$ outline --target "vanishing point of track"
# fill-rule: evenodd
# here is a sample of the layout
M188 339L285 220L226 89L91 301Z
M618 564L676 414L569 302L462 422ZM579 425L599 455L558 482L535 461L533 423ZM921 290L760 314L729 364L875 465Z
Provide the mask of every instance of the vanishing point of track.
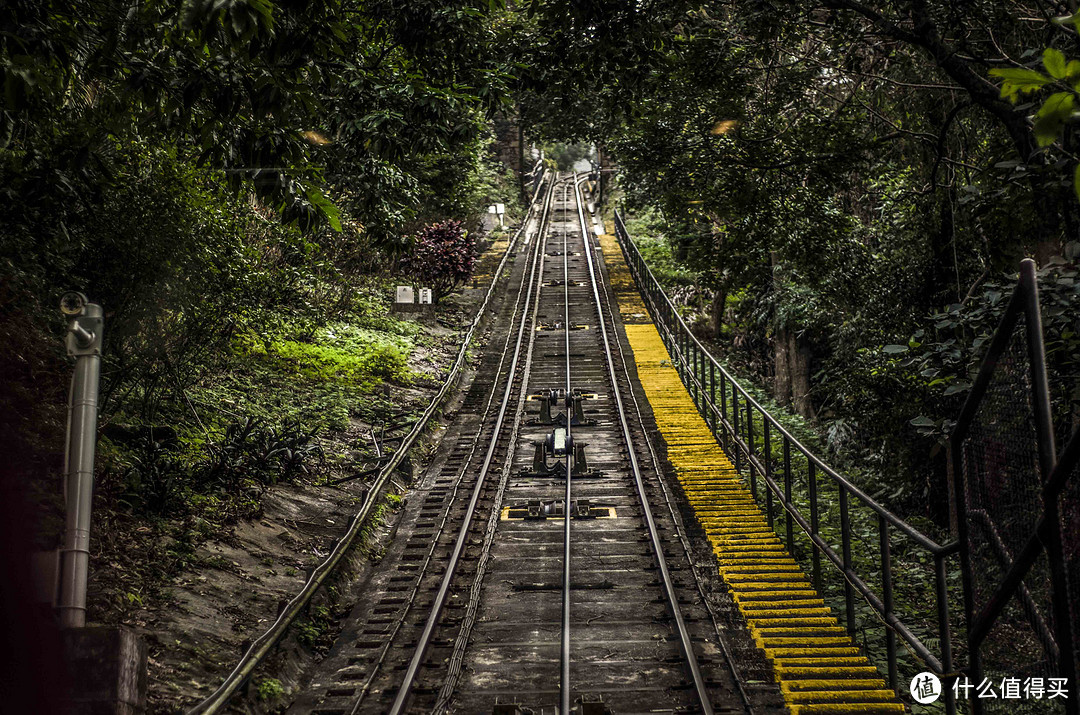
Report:
M323 715L431 712L629 713L634 712L747 713L751 704L708 602L636 398L600 260L585 215L579 181L572 175L556 179L544 192L535 233L524 232L506 289L509 294L493 329L493 339L437 457L410 497L424 500L407 511L399 527L408 537L394 540L370 589L375 596L359 604L309 690L289 712Z

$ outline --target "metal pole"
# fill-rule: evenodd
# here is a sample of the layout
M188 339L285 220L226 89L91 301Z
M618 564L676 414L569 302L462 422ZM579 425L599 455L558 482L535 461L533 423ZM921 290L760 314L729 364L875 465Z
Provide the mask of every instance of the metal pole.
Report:
M69 293L62 298L61 309L70 319L66 338L68 354L77 359L70 389L65 466L66 527L64 548L61 553L60 591L57 605L62 628L76 628L85 626L86 599L97 421L97 408L103 326L103 311L98 304L88 304L85 295Z
M816 465L807 455L807 463L808 485L811 515L811 535L820 536L819 521L819 511L817 491ZM821 577L820 549L812 540L810 544L812 560L812 577L814 588L820 593L822 588Z

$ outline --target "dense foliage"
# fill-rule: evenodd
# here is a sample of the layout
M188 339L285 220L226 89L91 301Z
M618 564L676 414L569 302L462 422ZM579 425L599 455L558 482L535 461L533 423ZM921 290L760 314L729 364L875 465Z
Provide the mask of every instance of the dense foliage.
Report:
M475 216L493 201L517 207L517 187L491 155L492 125L521 122L564 170L595 146L620 167L619 187L648 260L727 361L819 429L828 448L908 516L925 514L945 523L943 440L959 407L1023 256L1040 261L1056 412L1062 430L1080 422L1077 262L1080 255L1076 105L1080 98L1079 23L1066 3L898 0L703 1L536 0L518 5L476 0L234 0L122 3L117 0L16 0L0 5L0 330L10 341L0 353L0 449L18 480L57 493L67 375L55 298L66 289L81 289L106 308L107 334L103 381L100 497L145 518L219 507L229 518L258 512L256 495L269 484L323 468L317 435L342 431L380 407L379 388L417 381L407 364L419 334L387 316L381 295L404 273L444 295L473 270ZM169 445L152 437L161 425L177 425Z
M63 349L64 320L56 308L60 294L76 288L104 307L106 313L96 507L95 537L110 545L94 554L108 563L112 549L129 549L133 559L158 540L124 541L140 529L188 542L193 516L216 527L258 512L266 486L299 477L318 482L352 459L344 435L358 423L373 423L396 409L383 390L424 385L408 361L423 340L415 327L385 315L394 279L412 235L426 225L450 219L474 227L488 203L519 205L512 176L493 155L493 125L510 106L504 63L497 38L507 10L498 3L325 0L149 2L18 0L0 5L0 311L0 333L10 340L0 355L0 448L12 512L25 517L21 496L42 507L33 526L39 548L53 548L62 529L60 494L66 388L72 371ZM471 253L451 269L456 281L472 264Z
M431 288L436 301L450 291L459 286L470 277L477 262L475 240L459 221L449 220L424 227L414 236L402 269L422 286Z
M1034 255L1044 268L1045 294L1058 313L1050 320L1059 414L1067 425L1075 422L1075 302L1071 296L1080 229L1073 109L1080 72L1074 17L1065 3L808 0L777 6L739 0L700 3L586 4L562 19L558 2L541 3L525 33L549 64L534 68L522 88L539 132L562 139L590 137L616 158L627 204L671 250L653 254L694 275L678 292L700 319L700 330L799 414L819 421L836 451L893 475L902 488L896 504L943 519L944 461L940 443L960 405L1020 258ZM578 62L588 67L580 95L567 90Z

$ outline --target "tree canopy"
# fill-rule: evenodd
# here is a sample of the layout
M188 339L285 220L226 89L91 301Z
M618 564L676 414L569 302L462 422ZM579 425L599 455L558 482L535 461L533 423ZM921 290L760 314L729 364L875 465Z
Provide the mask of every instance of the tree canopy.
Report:
M128 4L107 0L18 0L0 7L0 192L7 208L0 220L0 302L42 314L59 287L82 287L109 302L122 355L133 355L151 333L171 345L179 322L195 333L227 334L246 321L244 309L281 298L283 287L389 267L427 223L464 218L486 189L491 120L499 115L519 121L536 140L571 147L592 142L619 165L621 193L631 208L661 217L655 225L677 260L695 276L689 302L700 307L703 330L799 413L831 424L837 440L923 468L967 387L981 332L966 311L993 309L989 299L1023 255L1035 255L1055 282L1068 281L1080 229L1074 112L1080 81L1076 18L1064 2L801 0L779 5L750 0L687 1L535 0L527 3L372 0L201 0ZM1058 335L1067 356L1080 327L1062 324ZM160 347L157 359L179 364L174 347Z

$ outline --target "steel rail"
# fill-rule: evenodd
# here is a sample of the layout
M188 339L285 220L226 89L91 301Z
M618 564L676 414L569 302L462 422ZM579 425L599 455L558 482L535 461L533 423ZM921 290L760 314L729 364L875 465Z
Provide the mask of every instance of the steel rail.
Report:
M529 223L533 203L530 210L508 246L496 269L483 301L466 333L450 370L440 389L387 463L383 466L368 492L368 496L343 535L326 559L314 569L299 593L288 602L271 626L249 647L235 667L213 693L188 711L188 715L213 715L227 705L301 614L315 593L335 570L361 533L391 475L414 444L453 387L462 371L468 351L500 281L500 277L519 240ZM533 200L539 193L539 186Z
M379 656L362 684L350 710L350 715L356 715L385 661L393 642L408 616L420 591L422 579L427 573L434 556L434 552L446 530L451 508L456 499L464 476L476 455L489 421L499 386L494 382L488 395L478 427L471 440L468 453L460 469L437 531L432 539L414 584L408 595L401 618L394 624L380 650ZM527 282L525 276L532 262L527 262L522 278L517 288L511 320L511 326L527 311L528 305L524 299ZM501 374L510 351L510 342L514 336L512 330L507 332L495 374ZM553 192L550 188L541 211L541 223L550 205ZM536 256L530 256L526 259L530 261ZM511 441L511 454L514 445Z
M563 234L564 340L566 375L565 385L566 435L564 516L563 545L562 622L560 651L561 661L560 686L560 715L569 715L571 698L570 661L570 606L571 528L571 498L572 464L575 449L572 442L571 393L570 321L569 317L570 303L568 268L569 248L568 244L569 230L563 225ZM567 183L563 204L568 203L573 179L573 173ZM583 233L583 240L587 241L587 236Z
M677 514L672 493L661 473L661 462L645 424L643 412L636 395L631 387L629 393L637 423L645 437L645 442L654 471L658 476L658 482L662 490L671 520L677 526L677 535L692 571L698 592L713 624L722 655L734 680L746 713L752 715L753 709L745 682L736 668L730 645L720 626L716 612L706 593L707 589L702 578L700 569L693 556L693 549ZM632 377L621 341L616 340L615 345L618 350L622 373L626 378L627 384L632 384ZM598 272L600 282L608 299L610 321L613 331L617 330L614 319L614 309L610 308L612 301L607 292L608 284L602 272Z
M507 382L496 420L494 435L486 453L447 567L425 624L390 711L388 715L400 715L404 709L424 657L431 641L440 616L448 596L452 579L468 540L468 535L486 477L493 460L498 441L497 437L502 429L513 388L517 383L515 376L520 358L526 321L523 316L519 326ZM537 270L540 260L534 260L530 274L526 302L531 302L534 288L542 277ZM533 251L542 254L543 219ZM524 389L525 379L523 375L522 384Z
M443 715L450 708L450 701L457 686L463 666L465 652L471 635L480 601L480 596L486 574L510 476L513 472L513 463L521 424L524 416L527 392L524 388L519 394L507 452L503 465L498 489L490 511L483 543L470 589L466 612L455 640L451 657L446 667L446 675L432 710L432 715ZM529 342L526 352L524 375L531 375L531 371L536 334L537 313L534 309L529 329ZM539 257L541 276L544 259L542 252ZM538 290L535 300L538 307L541 294ZM541 237L538 232L536 241L539 245ZM512 335L508 331L507 344ZM496 391L493 385L492 400ZM554 195L551 191L548 198Z
M611 346L604 318L603 308L599 293L587 223L584 216L580 194L580 180L574 183L579 219L583 234L587 262L595 305L597 311L612 390L636 488L642 507L652 546L662 578L665 593L672 611L684 656L704 715L712 715L714 711L685 620L680 607L656 525L644 486L644 482L635 452L634 445L626 415L626 408L618 387L617 376L611 352Z

